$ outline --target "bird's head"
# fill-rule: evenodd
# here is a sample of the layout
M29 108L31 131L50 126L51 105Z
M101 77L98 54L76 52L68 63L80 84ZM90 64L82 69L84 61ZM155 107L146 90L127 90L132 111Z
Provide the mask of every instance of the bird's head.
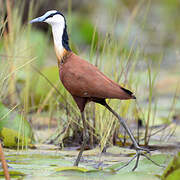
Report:
M59 54L62 54L64 50L64 47L67 51L71 51L70 47L69 46L68 39L69 41L68 34L66 28L66 21L64 16L61 12L54 10L52 10L45 13L45 14L30 21L30 23L43 22L50 24L52 27L54 42L56 51L58 55L56 56L59 56Z
M59 24L60 25L65 26L65 19L64 15L60 12L55 10L52 10L45 13L45 14L30 21L30 23L43 22L50 24L51 26Z

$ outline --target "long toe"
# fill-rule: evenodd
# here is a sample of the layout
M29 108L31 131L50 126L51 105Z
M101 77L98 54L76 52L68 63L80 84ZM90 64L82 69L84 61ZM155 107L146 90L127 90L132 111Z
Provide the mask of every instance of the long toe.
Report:
M143 156L157 166L162 167L164 166L160 165L151 159L145 152L149 153L150 155L150 150L145 148L141 148L141 150L137 150L136 155L137 156L136 163L133 169L131 170L134 171L138 166L140 156Z
M136 159L135 165L132 170L133 171L135 171L137 169L139 162L140 156L143 156L157 166L163 167L164 166L160 165L151 159L151 158L146 154L151 152L150 151L149 149L138 147L140 148L136 149L136 154L125 164L121 167L115 170L118 171L123 168L127 166L135 159Z

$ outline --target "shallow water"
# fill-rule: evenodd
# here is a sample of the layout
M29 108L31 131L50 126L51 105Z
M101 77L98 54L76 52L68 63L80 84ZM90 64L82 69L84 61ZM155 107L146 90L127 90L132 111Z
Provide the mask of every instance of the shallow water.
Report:
M23 150L25 151L7 150L5 149L6 158L8 163L9 170L11 174L11 178L18 178L22 177L22 179L47 179L51 180L56 179L66 179L64 180L73 179L99 180L104 179L119 179L121 176L124 177L127 175L130 180L135 178L142 179L148 177L148 179L156 179L155 175L161 175L164 168L156 166L146 159L142 158L136 171L132 172L131 170L136 162L133 162L126 167L116 172L115 169L121 167L130 157L126 157L122 155L117 155L117 149L119 147L114 147L116 151L111 149L110 153L101 156L102 164L107 164L102 168L96 169L94 165L98 163L97 159L99 159L99 153L92 150L86 151L83 160L78 168L72 166L75 159L75 154L78 153L74 151L74 156L69 150L69 154L67 157L67 151L41 150ZM172 157L171 155L156 153L150 157L159 164L166 165ZM123 148L119 148L121 152ZM16 175L13 173L16 172Z

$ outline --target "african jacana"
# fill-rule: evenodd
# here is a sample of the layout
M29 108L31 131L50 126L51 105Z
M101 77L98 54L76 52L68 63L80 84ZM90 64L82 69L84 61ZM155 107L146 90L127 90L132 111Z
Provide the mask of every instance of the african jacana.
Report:
M125 122L106 102L106 98L111 99L118 99L123 100L132 99L136 99L132 92L122 87L118 84L107 77L101 72L98 69L98 68L84 60L72 52L69 46L68 39L66 20L64 16L60 11L52 10L47 12L42 16L34 19L29 23L42 22L49 23L52 27L52 30L55 50L58 62L59 72L60 79L66 89L67 89L74 99L81 113L82 120L83 124L83 142L79 153L74 165L78 166L80 160L85 146L87 141L86 132L86 123L84 115L84 109L86 104L91 101L98 103L104 106L111 112L115 115L121 124L125 129L133 143L134 147L136 151L136 155L125 165L127 165L134 159L137 157L136 163L133 169L134 170L137 168L139 160L140 155L144 156L150 160L148 156L142 152L149 152L149 150L144 148L140 147L136 141L131 131L128 127Z

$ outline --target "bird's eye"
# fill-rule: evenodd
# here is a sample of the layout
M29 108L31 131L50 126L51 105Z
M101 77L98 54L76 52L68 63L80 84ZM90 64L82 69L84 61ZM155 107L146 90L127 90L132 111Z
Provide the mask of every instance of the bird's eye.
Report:
M51 14L45 18L44 21L49 18L53 17L54 15L55 14Z
M48 16L48 18L53 17L53 14L52 14Z

